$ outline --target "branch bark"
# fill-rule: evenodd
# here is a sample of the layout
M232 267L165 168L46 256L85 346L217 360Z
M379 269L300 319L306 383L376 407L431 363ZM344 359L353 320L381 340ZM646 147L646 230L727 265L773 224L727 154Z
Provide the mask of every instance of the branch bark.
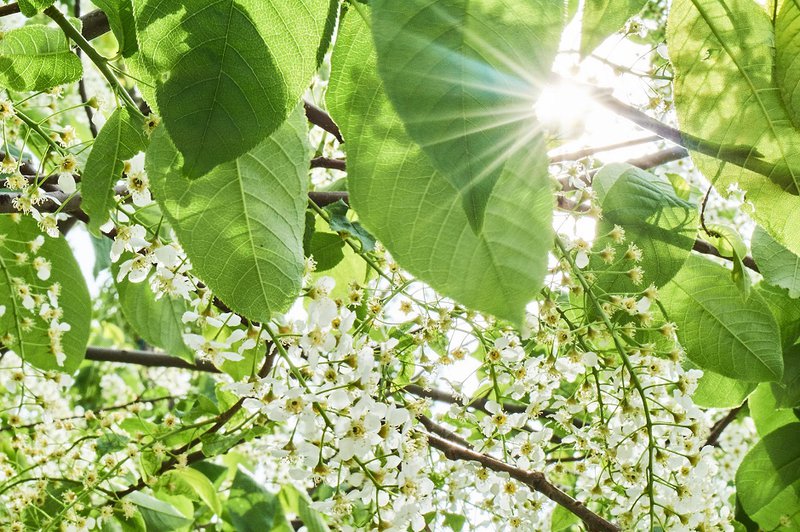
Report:
M548 481L542 472L534 471L527 471L510 465L489 455L483 454L454 443L434 434L428 434L429 445L441 451L448 459L455 460L474 461L493 471L505 473L563 507L582 520L591 532L619 532L619 527L590 510L582 503L578 501Z

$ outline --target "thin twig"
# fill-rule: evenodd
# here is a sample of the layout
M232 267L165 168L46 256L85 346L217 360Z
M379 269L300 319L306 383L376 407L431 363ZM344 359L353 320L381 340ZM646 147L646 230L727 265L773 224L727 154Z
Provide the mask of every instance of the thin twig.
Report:
M704 446L717 446L720 437L724 431L736 418L740 410L744 407L744 402L743 404L730 410L727 414L713 425Z

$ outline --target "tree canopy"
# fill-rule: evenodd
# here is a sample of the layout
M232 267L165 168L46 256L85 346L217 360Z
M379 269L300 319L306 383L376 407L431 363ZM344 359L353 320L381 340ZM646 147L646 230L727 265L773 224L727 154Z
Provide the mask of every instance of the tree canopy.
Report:
M744 531L800 530L800 0L22 0L0 6L0 522L2 530L219 531L365 530Z

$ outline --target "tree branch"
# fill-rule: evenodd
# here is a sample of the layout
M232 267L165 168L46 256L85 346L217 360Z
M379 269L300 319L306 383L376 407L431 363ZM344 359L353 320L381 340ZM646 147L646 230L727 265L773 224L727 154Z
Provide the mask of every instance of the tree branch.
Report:
M699 253L718 257L728 261L733 260L729 257L724 257L717 248L711 244L698 238L694 243L693 250ZM753 258L749 256L745 256L742 260L742 263L748 268L755 272L760 273L760 271L756 263Z
M575 161L603 152L629 147L661 140L661 136L656 135L635 139L603 146L586 148L567 153L553 155L549 157L550 163L570 161Z
M309 102L305 101L304 104L305 112L309 122L332 134L340 143L345 143L337 124L333 120L328 113Z
M620 528L588 509L584 504L578 501L549 482L543 473L536 471L528 471L515 467L488 455L480 453L456 444L434 434L428 434L429 445L441 451L448 459L478 462L485 467L496 472L503 472L560 505L582 520L591 532L617 532Z
M158 367L186 369L196 371L215 373L220 373L219 369L209 362L202 361L195 363L191 363L185 360L171 355L139 350L118 349L102 347L97 347L89 346L86 351L85 360L129 364L133 364L148 367Z
M20 13L20 9L19 4L15 2L16 3L7 4L0 7L0 17L4 17L18 13Z
M724 431L736 418L741 409L745 406L746 402L741 405L732 409L722 418L713 425L704 446L717 446L720 437Z

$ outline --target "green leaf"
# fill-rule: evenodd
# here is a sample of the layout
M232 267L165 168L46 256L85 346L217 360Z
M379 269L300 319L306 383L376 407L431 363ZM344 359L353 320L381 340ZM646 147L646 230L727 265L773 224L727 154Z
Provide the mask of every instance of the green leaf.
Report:
M551 519L551 528L552 532L563 532L571 529L572 526L579 523L579 518L568 510L561 506L556 506L553 511Z
M678 339L685 349L688 358L704 369L709 369L724 376L748 382L773 381L782 378L783 368L779 328L769 308L759 294L753 293L745 302L730 275L730 270L693 253L679 273L660 290L659 297L670 319L678 325Z
M313 257L316 263L316 271L321 272L333 268L344 259L344 250L345 244L340 235L332 233L320 232L314 232L310 240L308 248L306 250L306 254Z
M787 289L790 298L800 298L800 257L787 249L773 238L770 234L760 227L756 226L752 239L752 249L753 257L765 282L778 287Z
M126 496L126 499L138 506L144 520L149 530L169 531L179 529L192 523L192 519L188 518L176 508L172 505L139 491L135 491Z
M607 265L597 253L593 255L590 262L590 269L598 271L596 285L608 292L638 292L650 285L662 286L676 274L689 256L698 231L698 217L694 205L677 196L669 180L624 163L614 163L605 166L594 176L593 183L603 214L597 231L599 236L594 245L594 251L601 251L607 246L614 246L614 241L608 234L616 224L625 230L627 242L635 243L642 250L642 260L637 263L623 258L627 245L616 251L616 260ZM638 265L643 271L642 283L636 284L627 276L617 273Z
M194 362L194 353L184 343L182 337L185 327L181 317L188 310L188 306L182 298L166 295L157 300L147 280L141 283L131 283L127 278L120 281L116 280L118 264L113 264L112 269L115 285L119 296L120 306L125 318L133 329L148 343L162 349L169 354L181 358L190 362Z
M55 0L19 0L18 2L21 13L27 17L32 17L55 3Z
M136 29L132 1L130 0L93 0L93 3L105 13L112 31L118 42L119 50L123 57L129 57L138 51L138 43L136 39Z
M136 21L143 60L155 77L157 104L170 137L183 156L185 175L193 179L202 176L219 164L231 161L249 151L277 129L295 107L317 67L316 58L329 8L329 0L149 0L136 7Z
M471 1L467 0L377 0L370 3L373 9L372 27L379 69L387 93L412 139L420 145L444 180L457 191L469 225L477 232L482 226L492 194L503 174L504 166L510 157L528 154L534 167L540 163L534 106L536 96L550 71L561 33L564 4L550 0L528 0L524 2L500 0Z
M98 134L88 158L82 177L81 188L82 200L81 207L90 216L89 228L95 233L99 232L99 227L109 219L109 212L113 205L114 187L118 180L123 178L124 162L146 149L148 140L144 132L142 119L133 114L127 106L121 106L114 111Z
M330 530L322 515L311 507L311 501L306 493L290 485L286 485L281 488L279 495L283 509L287 512L291 512L296 513L309 532L329 532Z
M763 530L778 529L783 515L789 518L787 529L794 530L800 529L800 448L797 444L800 439L800 423L793 423L779 428L767 435L750 450L743 460L736 474L736 482L737 494L744 510Z
M307 201L307 175L310 157L306 136L306 122L299 108L280 129L252 150L234 161L221 165L202 178L190 181L181 172L182 158L161 127L157 129L147 154L146 164L155 194L192 263L195 273L233 310L257 321L268 321L273 313L286 310L299 293L304 264L302 245Z
M242 468L238 468L230 489L230 494L225 506L228 520L235 530L243 532L258 532L278 530L284 530L284 526L293 531L287 521L278 497L274 494L270 493Z
M800 406L800 345L796 345L784 350L784 375L780 382L771 383L771 387L775 402L777 408L794 408Z
M764 436L780 427L788 424L797 422L799 417L797 411L792 409L779 407L777 398L773 392L772 383L761 383L748 400L749 411L759 435Z
M758 383L741 381L723 376L708 370L704 370L703 376L699 379L697 387L692 397L694 403L701 407L712 408L733 408L741 405L756 388Z
M784 349L796 343L800 336L800 299L790 299L786 290L764 283L760 283L756 288L759 294L764 298L773 314L779 326L781 333L781 338Z
M5 33L0 41L0 82L4 87L19 91L42 91L60 85L77 81L82 75L82 67L80 59L71 51L68 41L61 29L42 25L28 25Z
M488 205L482 230L475 235L461 205L461 194L448 180L435 170L421 149L409 139L382 88L375 67L376 58L369 30L358 16L347 16L337 39L328 98L329 108L347 139L348 183L351 204L363 225L384 244L401 266L442 293L474 309L492 314L519 324L523 317L525 305L534 297L542 285L547 263L547 252L552 246L552 196L548 184L546 155L541 140L525 148L538 162L520 167L507 164Z
M70 373L74 372L84 358L89 334L91 315L91 302L84 278L70 248L63 238L44 237L44 242L36 254L31 251L29 244L42 234L33 218L2 214L0 218L0 234L4 240L0 245L0 305L6 308L0 319L0 331L7 332L13 336L13 340L3 347L13 350L24 360L35 367L45 370L58 370ZM64 332L61 341L65 357L61 366L52 351L48 330L53 323L40 315L41 306L26 308L24 300L15 287L18 280L29 287L30 293L41 297L42 303L52 307L47 291L56 284L60 286L58 304L64 314L57 322L70 325L70 330ZM51 264L51 276L46 281L39 278L32 262L37 256ZM23 263L17 263L17 254L27 254L27 260ZM24 323L30 319L30 329Z
M798 58L800 54L800 0L784 0L775 22L776 72L776 81L781 90L781 94L795 126L800 128L800 62Z
M124 449L130 441L129 437L112 432L107 432L96 440L96 449L98 458L110 453Z
M793 127L773 77L775 67L773 26L764 9L752 0L675 0L671 6L667 28L670 59L675 69L674 98L681 129L689 134L718 144L740 146L739 162L751 170L696 153L691 154L698 168L709 178L715 178L716 190L725 190L736 182L747 194L747 199L755 206L754 219L780 242L796 253L800 253L800 239L795 238L795 228L800 225L800 201L797 188L800 183L800 132Z
M586 0L583 12L581 31L581 40L580 51L582 56L588 55L608 37L624 26L628 19L637 14L646 4L646 0Z
M191 468L182 468L168 473L166 482L171 485L178 483L177 492L181 493L188 494L194 494L217 515L222 515L222 506L217 493L216 489L209 478L199 471ZM171 493L176 492L174 489Z
M363 251L372 251L375 246L375 238L367 232L359 222L350 220L347 215L349 208L342 200L338 201L323 208L330 214L330 228L335 231L360 240Z
M747 254L747 247L742 237L733 227L723 224L707 224L706 227L708 233L719 240L717 247L722 257L731 259L733 267L732 266L731 278L740 290L742 296L745 300L749 297L752 281L749 273L743 261Z

